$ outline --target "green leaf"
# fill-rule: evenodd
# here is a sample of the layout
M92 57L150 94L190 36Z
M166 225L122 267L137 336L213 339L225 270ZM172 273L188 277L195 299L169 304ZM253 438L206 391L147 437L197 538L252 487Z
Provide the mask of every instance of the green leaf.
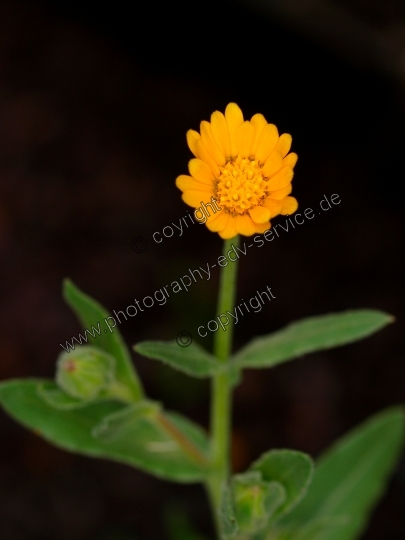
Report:
M390 474L397 461L404 443L405 417L403 408L392 408L378 414L356 428L341 439L318 460L313 481L304 500L281 522L285 526L303 526L314 520L325 518L348 518L347 524L332 531L319 532L312 540L351 540L358 538L365 526L372 508L383 493Z
M305 495L313 476L313 460L307 455L298 451L288 450L271 450L260 457L257 461L252 464L251 470L261 471L263 480L269 482L278 482L286 489L286 499L284 503L275 513L273 520L277 519L291 510Z
M143 400L143 401L132 404L103 418L103 420L92 429L92 435L100 440L104 442L110 442L120 438L125 438L127 433L140 418L148 418L154 420L161 411L161 407L159 403L148 400Z
M178 345L176 341L145 341L139 343L134 346L135 351L144 356L153 359L162 361L171 367L188 375L198 378L210 377L220 371L224 370L225 366L212 355L206 351L198 343L192 343L187 347L182 347Z
M200 428L182 417L173 413L154 412L150 402L136 404L133 406L145 407L143 416L131 406L124 406L116 401L93 402L86 407L70 410L57 410L38 395L38 385L44 385L51 381L32 380L11 380L0 384L0 402L8 413L27 428L33 430L45 439L59 447L89 456L109 459L140 468L159 477L180 482L196 482L204 479L208 468L205 456L208 452L208 441ZM96 438L92 433L96 426L104 426ZM129 416L134 412L137 417L133 422ZM119 416L118 430L115 420ZM112 427L112 432L108 430L109 423Z
M233 387L237 386L241 380L241 371L233 362L225 363L219 362L216 357L207 352L198 344L193 342L187 347L180 347L176 341L144 341L133 346L134 350L143 356L152 359L159 360L173 368L195 378L204 378L211 377L222 371L229 370L230 374L231 383Z
M208 457L209 447L207 438L202 429L177 413L162 412L159 404L149 401L131 405L103 419L101 423L93 429L93 435L116 453L123 454L130 452L138 462L138 466L148 471L164 477L175 474L177 478L186 466L197 474L199 479L203 479L208 471L209 466Z
M286 499L286 491L282 484L275 482L265 482L262 478L262 474L258 471L248 471L248 472L232 476L232 485L234 494L236 519L241 531L252 534L256 533L264 529L277 509L285 503Z
M219 520L220 536L221 540L228 540L234 538L238 532L239 528L235 515L235 510L232 490L228 483L223 482L220 507L218 510Z
M88 406L92 400L85 400L74 398L68 395L62 390L52 381L46 381L46 382L39 384L37 388L38 396L53 408L61 410L70 410Z
M105 321L110 315L106 309L97 302L77 288L70 280L66 279L63 285L63 294L66 301L76 314L85 330L93 327L101 329L100 335L93 331L94 337L88 332L86 334L90 343L111 354L116 359L116 377L118 381L130 388L134 400L140 400L143 396L143 392L141 384L132 363L129 352L117 327L111 331Z
M249 368L255 368L272 367L305 354L346 344L363 338L372 334L395 320L392 316L378 310L357 310L308 318L291 324L282 330L266 336L256 338L239 351L233 358L233 362L240 367Z
M315 519L302 527L290 529L286 528L280 530L276 528L272 530L266 538L266 540L325 540L329 538L331 533L336 531L345 526L350 522L350 518L344 517L326 517Z

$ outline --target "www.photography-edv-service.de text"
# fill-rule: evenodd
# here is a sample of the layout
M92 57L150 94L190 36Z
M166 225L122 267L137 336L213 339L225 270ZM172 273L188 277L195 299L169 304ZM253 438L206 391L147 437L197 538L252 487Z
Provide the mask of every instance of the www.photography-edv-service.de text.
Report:
M134 317L139 313L145 311L140 304L147 308L152 308L156 301L158 305L164 305L170 297L170 293L177 294L183 290L188 292L189 288L200 279L204 279L208 281L211 277L211 270L217 266L226 266L230 262L234 262L242 255L246 255L249 249L253 247L263 247L265 243L273 241L281 231L288 232L297 227L293 224L303 225L306 220L311 220L316 216L316 212L311 208L307 208L302 212L297 212L291 216L287 216L284 223L280 222L270 228L262 234L255 235L251 243L244 242L239 248L232 245L226 257L222 255L218 257L216 263L211 265L208 263L204 266L197 269L189 269L181 278L163 286L152 294L144 297L141 301L134 299L134 304L128 305L125 311L119 310L113 310L113 314L98 323L90 329L85 329L83 334L79 334L77 338L73 336L70 341L66 340L65 345L59 344L66 351L74 350L75 346L87 343L89 337L95 338L101 335L102 331L113 333L113 329L124 321ZM339 194L333 194L328 198L325 194L318 205L324 213L341 202ZM102 321L106 328L101 327Z

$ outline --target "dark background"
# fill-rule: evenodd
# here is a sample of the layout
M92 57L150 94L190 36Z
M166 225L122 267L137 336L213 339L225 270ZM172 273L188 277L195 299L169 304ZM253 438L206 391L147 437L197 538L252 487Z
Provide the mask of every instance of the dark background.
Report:
M299 154L293 189L301 209L318 207L323 195L339 194L342 203L260 249L252 249L240 262L238 297L247 299L270 285L276 297L260 314L245 315L236 328L235 347L302 317L353 308L379 308L396 316L396 323L363 342L297 360L271 371L248 371L235 396L233 446L234 469L240 471L269 447L293 447L316 456L340 435L380 409L405 401L403 263L400 257L404 237L403 204L396 187L403 183L405 47L405 4L401 1L264 1L250 4L209 0L204 3L141 3L35 2L0 1L0 379L52 375L61 344L80 329L61 297L61 281L67 276L110 310L123 309L192 269L214 263L221 251L221 238L196 223L182 234L154 244L151 234L186 215L188 209L174 184L176 176L185 172L191 155L185 143L185 132L235 100L248 118L257 111L293 137L293 150ZM89 539L113 540L166 538L163 530L174 505L186 511L200 530L210 534L210 518L203 488L166 483L124 466L77 456L56 449L18 425L2 412L0 416L0 537L8 540ZM210 280L201 282L119 327L129 344L146 339L172 339L182 330L194 331L214 316L218 279L218 272ZM156 398L207 426L209 387L135 355L134 360L151 398ZM362 540L404 539L405 466L399 467ZM130 245L136 235L148 240L148 249L140 255ZM210 348L208 338L199 342Z

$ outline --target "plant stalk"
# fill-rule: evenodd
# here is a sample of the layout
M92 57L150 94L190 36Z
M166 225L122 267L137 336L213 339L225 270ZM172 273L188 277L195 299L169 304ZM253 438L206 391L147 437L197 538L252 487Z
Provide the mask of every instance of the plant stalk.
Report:
M212 386L211 409L211 451L213 470L208 481L207 485L219 537L219 511L221 500L223 483L228 480L230 473L230 454L231 420L232 389L230 371L225 370L213 377ZM217 310L217 316L233 310L235 302L237 275L238 257L234 262L229 260L227 255L232 246L239 247L239 235L224 242L223 255L229 263L221 269ZM222 362L227 363L231 354L233 330L233 317L228 317L231 321L224 332L220 327L214 335L214 355Z

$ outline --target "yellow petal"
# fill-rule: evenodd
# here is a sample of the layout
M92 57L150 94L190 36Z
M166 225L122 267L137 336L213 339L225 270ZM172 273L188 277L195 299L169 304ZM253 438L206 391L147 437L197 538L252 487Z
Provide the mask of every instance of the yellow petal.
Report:
M209 167L206 163L199 159L194 158L189 161L188 167L190 174L198 181L212 186L215 179L215 177L213 173Z
M236 219L233 217L229 215L229 218L227 222L225 227L222 230L218 231L220 237L224 239L228 239L232 238L237 235L236 226Z
M224 152L222 153L214 139L211 129L211 124L206 121L202 121L200 125L201 138L205 146L217 164L221 166L225 165L226 160Z
M298 206L298 204L297 200L293 197L286 197L282 202L282 208L280 213L284 215L288 214L289 215L293 213L297 210Z
M201 183L194 178L190 176L186 175L179 175L176 180L176 186L183 192L188 190L195 191L203 191L208 193L213 194L213 186L208 184Z
M284 167L275 175L269 179L268 184L268 191L273 191L281 189L287 186L291 181L293 177L293 170L288 167Z
M269 197L275 200L281 200L291 193L292 189L292 187L291 183L285 187L279 190L277 190L269 192Z
M239 156L247 158L250 154L250 150L252 143L254 135L254 128L250 121L245 121L237 130L236 136L237 148Z
M247 214L242 214L244 215L240 215L236 216L236 229L238 233L247 236L253 235L255 232L255 225L253 222L251 217Z
M265 207L270 210L271 215L271 219L278 215L281 211L282 207L282 202L280 201L274 200L270 198L266 198L264 201L264 207Z
M283 165L283 161L280 153L276 150L274 150L267 159L262 169L263 176L267 177L271 177L281 169Z
M271 228L271 223L268 221L264 223L255 223L256 233L258 233L260 234L266 231Z
M255 158L258 146L260 137L264 128L267 124L267 122L262 114L255 114L251 119L251 123L253 126L255 131L250 151L250 155L254 156Z
M197 151L201 160L205 162L209 167L215 176L218 177L220 174L220 170L217 163L216 163L214 159L208 151L201 138L196 142Z
M251 217L255 223L263 223L269 221L270 217L270 213L269 209L262 206L257 206L248 211Z
M195 208L199 208L202 203L206 203L210 202L210 194L205 191L193 191L187 190L182 194L182 198L184 202L190 206Z
M275 148L279 151L283 158L287 155L291 147L292 142L292 138L290 134L283 133L280 137Z
M231 157L237 157L237 150L236 133L237 129L243 122L243 115L241 110L236 103L229 103L226 108L225 113L225 117L228 128L230 141L231 151Z
M266 159L275 148L278 140L278 132L277 127L273 124L267 124L263 129L260 137L255 157L260 163L265 163Z
M294 168L295 164L297 163L298 157L296 153L292 152L291 151L283 160L283 165L285 166L289 166L290 168Z
M215 111L211 116L211 128L213 136L218 146L227 159L231 156L231 149L228 129L226 121L224 116L220 111Z
M207 228L213 232L217 232L224 229L226 226L229 218L229 214L228 214L223 211L220 211L215 214L210 216L207 220L206 224Z
M186 136L188 145L191 151L197 158L199 157L197 147L197 142L200 138L200 134L197 131L189 129L191 130L188 130Z

